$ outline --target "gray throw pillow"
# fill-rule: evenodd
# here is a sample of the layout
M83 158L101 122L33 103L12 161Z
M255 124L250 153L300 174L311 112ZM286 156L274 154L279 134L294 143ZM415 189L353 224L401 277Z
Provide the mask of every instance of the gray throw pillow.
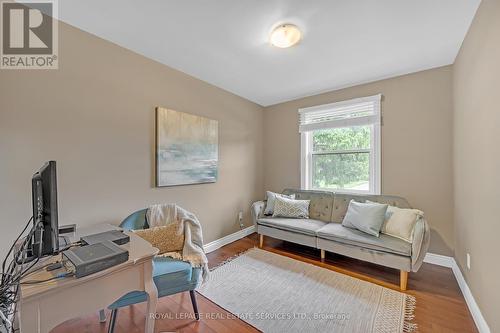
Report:
M310 200L297 200L286 198L280 197L276 197L275 200L274 210L273 217L303 218L309 218L309 210Z
M348 207L347 212L343 220L342 225L346 227L357 229L371 235L378 237L385 219L385 216L388 206L387 204L371 203L362 203L351 200Z
M273 215L275 202L276 197L281 197L285 198L294 199L295 195L294 194L290 195L286 195L272 192L270 191L266 191L267 203L264 211L264 215Z

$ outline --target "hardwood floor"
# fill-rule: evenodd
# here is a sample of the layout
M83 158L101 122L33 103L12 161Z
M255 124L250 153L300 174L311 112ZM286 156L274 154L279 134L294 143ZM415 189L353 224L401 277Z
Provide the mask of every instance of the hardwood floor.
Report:
M418 324L419 332L433 332L437 333L456 332L478 332L451 269L424 263L418 273L410 273L407 293L415 296L417 300L414 322ZM156 320L155 332L259 332L255 328L234 316L201 295L197 294L198 304L201 315L201 321L195 321L188 292L161 298L158 302L157 312L160 319ZM319 250L273 239L266 237L264 248L276 252L288 255L332 269L348 270L351 272L379 280L385 285L397 288L399 284L399 271L333 254L327 252L325 261L321 263ZM117 319L115 333L138 333L143 331L145 314L145 304L139 304L120 309ZM51 333L86 333L107 332L107 324L99 322L97 313L91 315L70 320L55 328ZM244 251L258 245L259 240L257 234L253 234L208 254L209 264L211 268Z

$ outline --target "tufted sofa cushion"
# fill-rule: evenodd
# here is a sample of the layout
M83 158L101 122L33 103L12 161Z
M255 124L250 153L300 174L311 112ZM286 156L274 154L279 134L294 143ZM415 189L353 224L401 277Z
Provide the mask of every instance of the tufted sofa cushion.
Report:
M360 202L364 202L367 200L384 204L387 204L401 208L410 208L408 202L403 198L395 196L377 195L359 195L343 194L335 193L334 197L333 214L332 212L331 222L342 223L348 208L350 200L354 200Z
M345 216L349 203L353 199L359 202L364 202L368 200L401 208L411 208L406 199L397 196L379 195L359 195L343 194L325 191L300 190L294 189L285 189L282 193L288 195L295 194L295 199L306 200L311 200L309 210L310 218L327 222L332 222L341 223Z
M309 218L327 222L331 221L332 212L334 201L334 195L332 192L314 191L306 191L289 189L285 189L282 193L288 195L295 194L295 199L302 200L310 200L309 213Z

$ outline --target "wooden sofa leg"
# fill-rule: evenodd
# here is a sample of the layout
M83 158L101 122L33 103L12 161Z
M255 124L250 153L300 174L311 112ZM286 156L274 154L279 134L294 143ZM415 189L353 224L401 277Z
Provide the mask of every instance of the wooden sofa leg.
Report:
M264 240L264 236L265 235L261 234L259 236L259 248L262 248L263 246Z
M322 261L326 260L325 259L325 250L321 249L320 251L322 252L320 254L321 260Z
M400 273L400 289L403 291L407 290L408 272L406 271L401 270Z

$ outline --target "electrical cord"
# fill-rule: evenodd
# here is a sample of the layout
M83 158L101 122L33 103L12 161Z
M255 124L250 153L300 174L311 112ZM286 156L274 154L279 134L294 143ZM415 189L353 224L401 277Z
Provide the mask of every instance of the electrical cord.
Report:
M28 259L27 254L28 247L31 243L32 238L42 221L35 222L29 232L20 244L18 243L30 224L33 220L33 217L31 217L19 235L13 243L2 263L2 268L0 286L0 310L2 313L2 318L0 318L0 322L8 331L13 332L13 328L9 319L14 315L17 310L17 304L19 297L19 282L33 266L38 263L38 257L27 267L22 267ZM13 251L15 247L17 251Z
M82 241L77 241L69 244L64 248L59 250L59 252L62 252L76 246L80 246L84 244L83 243Z
M5 264L13 249L15 245L20 238L22 236L33 219L33 217L31 217L19 235L16 239L11 247L8 252L5 258L2 263L2 272L6 271L5 270Z
M47 267L61 262L59 260L55 262L51 262L44 265L36 268L35 270L31 270L31 268L35 266L39 261L39 258L36 258L34 262L30 263L30 266L24 269L21 274L16 277L13 278L12 282L16 282L21 280L21 279L30 275L42 269L47 268ZM62 251L66 250L72 247L81 245L81 241L77 241L68 245L66 248L62 249ZM23 251L18 251L21 252Z
M31 217L26 224L10 248L2 263L2 268L0 280L0 327L5 327L7 332L15 332L9 320L17 310L17 304L19 300L19 291L20 285L29 285L42 283L71 276L73 276L75 272L68 272L60 273L48 279L42 280L36 280L20 281L24 278L40 270L61 262L52 262L32 270L38 264L42 250L42 243L40 240L38 251L36 257L28 256L28 251L30 247L35 246L32 243L33 237L37 231L43 232L43 225L41 219L37 218L29 231L20 244L19 241L28 229L30 223L34 221L34 217ZM81 245L80 241L68 244L58 252L61 252L74 246Z
M27 277L35 273L41 271L39 270L45 269L50 266L53 265L61 263L61 261L59 260L56 261L47 263L36 268L35 269L28 272L22 277Z
M26 225L23 230L16 239L9 250L2 263L2 280L1 282L2 286L8 285L12 278L14 273L19 273L15 271L18 266L15 264L20 262L20 256L25 254L24 248L28 245L30 236L34 233L33 230L36 226L33 226L28 235L20 246L17 252L13 253L13 258L5 270L5 265L17 243L26 230L28 226L33 219L34 218L30 218L30 219Z
M12 259L9 264L7 270L5 270L5 264L2 273L2 290L5 288L9 288L11 284L17 280L22 276L24 271L20 265L18 264L19 262L24 263L24 258L21 257L25 255L25 248L29 242L29 238L33 233L30 231L29 235L25 239L22 245L20 246L18 251L14 254ZM31 264L28 269L32 267ZM6 262L6 260L3 261Z
M29 244L33 235L36 231L38 224L31 229L29 234L25 238L23 243L15 254L8 267L7 272L3 271L2 274L2 287L7 287L8 289L10 284L18 282L30 269L38 263L39 258L37 257L34 262L31 262L29 266L23 269L22 265L26 262L26 248Z
M24 281L19 284L23 285L28 285L41 283L48 282L54 280L72 276L74 276L74 273L72 272L67 272L63 273L60 273L50 278L42 280L32 280Z

